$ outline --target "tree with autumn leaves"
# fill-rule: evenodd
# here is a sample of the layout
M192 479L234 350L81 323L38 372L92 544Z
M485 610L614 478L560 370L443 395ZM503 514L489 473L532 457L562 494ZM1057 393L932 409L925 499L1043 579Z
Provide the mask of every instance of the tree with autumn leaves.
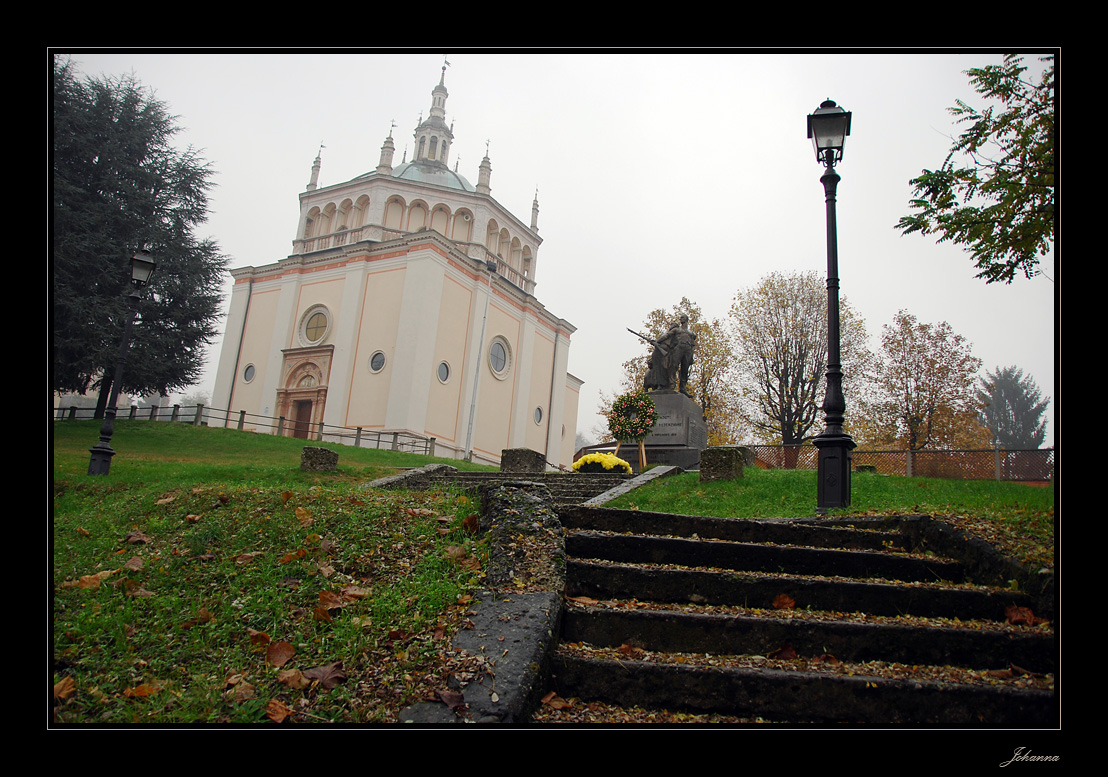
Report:
M971 344L944 322L933 324L920 322L915 316L901 309L890 325L884 325L882 336L882 358L877 374L875 400L863 410L865 434L871 447L905 448L909 450L934 449L976 449L990 447L990 437L979 416L979 405L975 397L977 373L983 362L972 354Z
M821 409L826 390L827 351L827 296L825 282L816 273L788 274L772 272L755 286L737 293L730 308L736 372L738 376L742 415L754 432L755 438L767 444L799 445L813 438L823 429ZM849 409L867 394L874 360L867 346L866 324L843 297L839 302L841 354L849 422L852 416Z

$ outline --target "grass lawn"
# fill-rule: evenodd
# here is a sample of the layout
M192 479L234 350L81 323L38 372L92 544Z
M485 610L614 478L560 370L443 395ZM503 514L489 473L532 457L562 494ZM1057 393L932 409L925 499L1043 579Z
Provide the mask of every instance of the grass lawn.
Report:
M112 442L117 454L108 477L88 477L88 449L98 440L98 422L67 422L54 424L52 567L54 721L62 723L246 723L291 717L299 721L381 722L394 720L398 710L446 686L448 637L459 627L483 566L483 548L462 524L476 507L465 495L367 491L360 484L403 467L427 464L428 457L341 447L337 473L304 473L298 467L304 441L173 423L118 422Z

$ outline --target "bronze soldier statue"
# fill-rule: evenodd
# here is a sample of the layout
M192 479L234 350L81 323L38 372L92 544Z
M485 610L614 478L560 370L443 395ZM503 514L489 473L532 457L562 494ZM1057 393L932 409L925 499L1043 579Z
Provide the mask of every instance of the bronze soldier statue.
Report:
M649 391L663 390L671 392L675 388L687 396L691 396L688 386L689 369L694 361L696 335L688 327L688 315L682 314L679 322L674 322L668 331L656 341L632 330L627 330L654 346L644 379L644 390Z

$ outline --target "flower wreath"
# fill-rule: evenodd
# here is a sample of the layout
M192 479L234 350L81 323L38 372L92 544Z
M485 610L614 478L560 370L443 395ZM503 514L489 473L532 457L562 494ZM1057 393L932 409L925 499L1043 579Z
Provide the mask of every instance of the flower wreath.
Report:
M651 397L644 391L627 393L616 399L608 416L608 425L613 438L619 442L644 440L649 435L658 419L658 413Z

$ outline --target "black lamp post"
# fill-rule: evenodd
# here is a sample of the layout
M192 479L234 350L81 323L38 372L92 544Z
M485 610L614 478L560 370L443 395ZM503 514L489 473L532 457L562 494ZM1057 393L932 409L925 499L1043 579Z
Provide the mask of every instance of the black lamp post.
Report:
M138 300L142 297L140 291L147 285L156 265L150 253L141 249L130 261L132 289L128 296L131 307L125 326L116 366L111 392L100 433L99 441L90 451L89 475L108 475L114 452L110 445L117 413L117 402L124 363L127 352Z
M842 158L844 142L850 131L851 113L845 111L830 100L825 100L816 111L808 116L808 137L812 139L818 161L826 166L821 178L826 194L828 342L826 392L823 408L825 415L825 430L812 441L818 450L817 511L821 513L834 508L844 508L850 505L852 451L856 444L842 429L845 413L845 401L842 389L840 342L836 214L836 188L840 178L833 165Z

